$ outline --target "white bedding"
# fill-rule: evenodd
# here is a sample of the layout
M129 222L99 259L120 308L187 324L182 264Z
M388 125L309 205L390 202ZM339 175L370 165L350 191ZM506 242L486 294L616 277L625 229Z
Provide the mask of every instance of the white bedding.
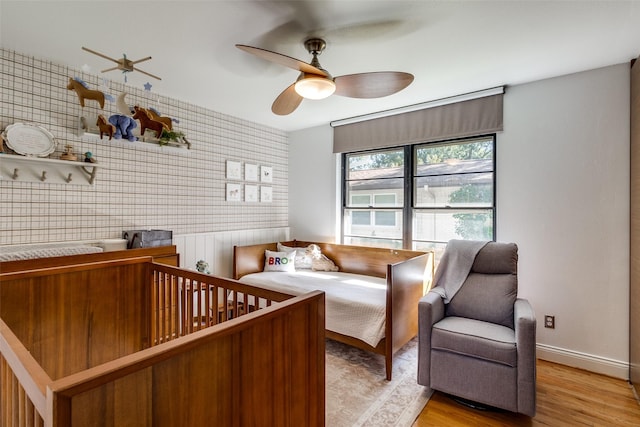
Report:
M0 246L0 261L24 260L48 257L72 255L94 253L103 252L103 249L99 247L79 244L59 243L54 244L48 244Z
M266 272L254 273L243 276L240 281L254 286L270 289L298 296L314 290L320 290L325 292L326 328L331 331L360 339L370 345L375 347L384 336L386 309L386 279L342 272L325 272L306 270L300 270L293 272Z

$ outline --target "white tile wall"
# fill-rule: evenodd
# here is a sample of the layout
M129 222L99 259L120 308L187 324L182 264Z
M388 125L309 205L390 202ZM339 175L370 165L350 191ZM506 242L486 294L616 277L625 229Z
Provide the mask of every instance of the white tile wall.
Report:
M286 227L288 223L288 139L285 132L253 123L117 82L8 50L0 49L0 128L19 122L35 123L44 127L54 134L58 142L57 149L52 158L58 158L66 144L72 144L76 153L92 152L104 169L100 170L95 186L82 186L69 184L21 183L8 179L0 180L0 244L15 244L99 239L120 237L123 230L149 228L173 230L174 234L181 234ZM115 103L106 101L104 111L93 101L86 101L84 109L80 106L75 92L66 89L68 78L79 76L93 89L107 86L106 92L115 98L123 91L127 92L126 102L156 108L164 115L179 119L173 130L183 131L192 145L192 150L162 148L155 145L139 142L101 140L94 136L77 136L78 117L82 115L94 116L100 113L106 116L117 113ZM226 159L273 167L272 203L225 201L225 171Z

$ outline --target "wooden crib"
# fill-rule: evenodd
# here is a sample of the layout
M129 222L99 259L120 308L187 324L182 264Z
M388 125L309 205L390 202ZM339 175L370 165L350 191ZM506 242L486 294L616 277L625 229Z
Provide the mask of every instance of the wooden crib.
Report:
M0 263L0 426L112 426L242 425L323 426L325 414L324 369L324 293L314 292L298 297L254 288L237 282L153 262L151 257L104 259L91 255L88 262L48 262L41 268L35 262L30 269L11 268L10 263ZM243 298L259 298L267 308L251 311L243 302Z

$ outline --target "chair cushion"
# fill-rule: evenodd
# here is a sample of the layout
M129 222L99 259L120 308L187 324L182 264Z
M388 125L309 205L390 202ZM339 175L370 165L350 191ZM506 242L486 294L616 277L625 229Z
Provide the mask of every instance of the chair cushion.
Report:
M514 327L514 304L517 297L517 276L513 274L486 274L471 272L461 288L447 306L445 315L464 317L494 323L512 328Z
M514 330L507 327L477 320L453 316L442 319L433 326L431 341L432 350L446 351L474 358L480 359L513 367L517 367L517 354Z
M517 274L518 252L518 246L514 243L492 242L488 242L478 253L475 259L471 270L472 272L488 274Z

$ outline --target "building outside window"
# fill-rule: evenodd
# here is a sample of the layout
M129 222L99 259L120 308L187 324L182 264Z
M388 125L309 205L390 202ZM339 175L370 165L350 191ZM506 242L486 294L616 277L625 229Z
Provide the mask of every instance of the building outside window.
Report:
M405 147L343 154L343 189L344 193L342 235L343 243L350 244L421 250L434 249L438 259L449 239L495 240L495 135L484 137L435 143L417 144Z

